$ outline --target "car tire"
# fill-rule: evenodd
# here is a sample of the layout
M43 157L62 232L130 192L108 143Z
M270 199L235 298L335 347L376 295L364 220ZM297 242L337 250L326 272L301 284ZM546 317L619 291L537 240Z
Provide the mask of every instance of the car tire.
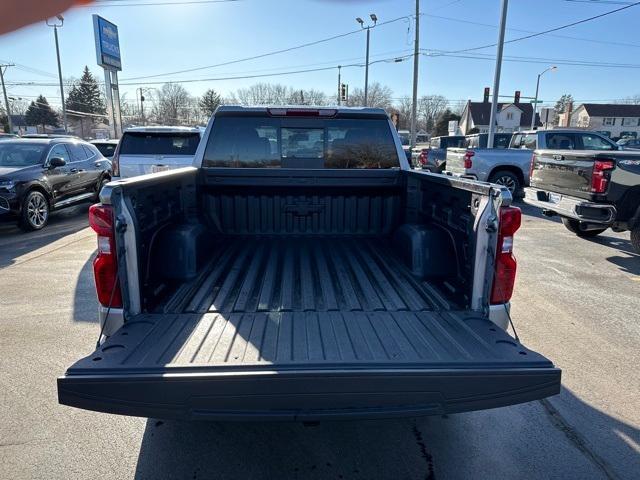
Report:
M522 186L520 181L516 174L510 171L505 170L493 173L489 179L489 182L504 186L509 189L509 190L513 196L520 191Z
M50 210L48 199L46 197L42 192L35 190L31 190L25 197L22 203L19 225L24 231L32 231L39 230L45 227L48 222Z
M600 229L590 230L584 230L582 226L582 222L574 219L563 217L562 220L563 225L570 231L580 237L585 238L592 238L604 232L609 227Z
M640 226L636 226L635 228L631 230L630 239L633 248L636 253L640 254Z
M99 199L100 193L102 189L105 185L111 181L108 177L102 177L96 186L96 192L93 200L96 202L99 202Z

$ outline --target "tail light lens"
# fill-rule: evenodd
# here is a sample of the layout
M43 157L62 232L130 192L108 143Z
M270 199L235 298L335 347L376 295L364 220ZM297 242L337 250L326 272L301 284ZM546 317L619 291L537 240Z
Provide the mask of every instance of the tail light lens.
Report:
M508 302L512 296L516 277L517 263L513 253L513 237L516 231L520 228L521 222L521 212L519 208L515 207L502 207L500 211L500 224L497 244L495 270L493 283L490 300L491 304L502 304Z
M529 178L531 179L533 178L534 166L535 156L535 152L533 152L531 158L530 163L529 174Z
M89 223L92 229L96 232L97 236L98 251L93 263L94 277L98 299L99 303L105 307L122 308L122 296L118 278L117 259L115 245L115 239L114 216L112 207L108 205L98 204L90 206L89 213Z
M115 177L120 177L119 164L119 160L120 148L122 141L120 141L117 145L113 156L111 160L112 168L112 176Z
M615 165L614 161L610 160L595 160L591 180L591 193L605 193L609 183L610 171L614 169Z
M427 149L423 149L420 154L419 157L419 161L421 165L422 166L426 166L428 162L428 151Z
M471 151L466 151L464 157L464 169L468 169L472 168L473 162L472 163L472 158L475 154L475 152Z

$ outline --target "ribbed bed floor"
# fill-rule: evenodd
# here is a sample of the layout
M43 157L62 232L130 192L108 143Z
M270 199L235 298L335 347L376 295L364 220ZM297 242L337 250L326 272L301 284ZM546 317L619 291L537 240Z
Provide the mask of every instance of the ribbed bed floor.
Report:
M392 246L383 240L326 237L274 238L238 237L223 245L198 280L180 288L164 308L166 312L249 312L401 311L419 311L449 309L449 305L435 289L412 276L392 250Z

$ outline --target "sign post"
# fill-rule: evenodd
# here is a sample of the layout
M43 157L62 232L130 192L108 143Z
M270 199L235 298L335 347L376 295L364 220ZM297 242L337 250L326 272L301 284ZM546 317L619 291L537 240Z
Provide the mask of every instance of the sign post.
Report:
M122 70L118 30L117 26L98 15L93 14L93 22L97 64L104 69L105 85L105 90L107 105L107 112L110 125L111 138L119 138L122 133L122 122L120 106L120 100L118 84L118 76L117 72Z

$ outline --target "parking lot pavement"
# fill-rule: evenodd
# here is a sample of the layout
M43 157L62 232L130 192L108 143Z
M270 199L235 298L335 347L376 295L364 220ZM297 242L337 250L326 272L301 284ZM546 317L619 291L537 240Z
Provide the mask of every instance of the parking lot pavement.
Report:
M45 231L22 235L7 225L0 228L0 478L211 478L232 479L294 478L397 479L492 478L633 479L640 473L640 321L640 256L632 254L627 234L608 231L593 241L578 239L555 220L540 217L534 210L524 206L523 227L516 237L519 272L512 312L515 327L523 343L553 359L563 370L563 393L544 401L488 411L416 419L323 423L318 425L246 423L188 423L112 416L73 409L57 405L55 378L73 361L92 350L98 333L90 261L96 246L93 234L88 230L85 207L55 219Z

